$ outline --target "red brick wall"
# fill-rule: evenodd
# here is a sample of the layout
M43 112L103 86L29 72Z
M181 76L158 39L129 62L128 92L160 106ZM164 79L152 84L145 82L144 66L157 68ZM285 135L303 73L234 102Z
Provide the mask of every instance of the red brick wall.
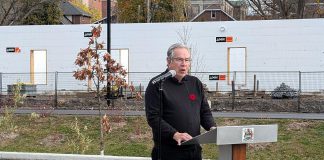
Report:
M102 0L102 8L101 6L102 10L102 16L103 18L107 16L107 8L106 10L107 6L107 0Z
M102 0L88 0L89 8L92 9L98 10L100 13L101 15L102 13Z

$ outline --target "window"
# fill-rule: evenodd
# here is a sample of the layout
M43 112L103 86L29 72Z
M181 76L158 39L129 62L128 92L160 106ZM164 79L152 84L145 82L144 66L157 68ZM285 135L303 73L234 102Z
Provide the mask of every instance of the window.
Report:
M216 18L216 11L211 11L211 18L214 19Z

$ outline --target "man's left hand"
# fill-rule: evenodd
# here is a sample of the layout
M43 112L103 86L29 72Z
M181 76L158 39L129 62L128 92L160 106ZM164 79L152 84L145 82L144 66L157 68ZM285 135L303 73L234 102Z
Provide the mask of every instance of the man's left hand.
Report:
M209 130L213 130L217 128L218 127L214 126L209 129Z

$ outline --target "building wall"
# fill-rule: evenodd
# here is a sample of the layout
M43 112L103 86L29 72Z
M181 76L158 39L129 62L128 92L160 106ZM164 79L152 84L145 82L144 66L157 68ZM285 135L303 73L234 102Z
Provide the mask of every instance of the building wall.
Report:
M190 0L190 1L192 8L193 15L192 15L193 17L200 13L201 12L209 6L213 4L217 4L222 5L225 0Z
M86 0L88 1L88 5L90 9L94 9L99 11L100 14L102 14L102 0Z
M190 40L186 43L193 49L193 62L200 58L200 67L193 64L192 71L211 72L227 72L228 62L228 48L233 47L246 47L247 52L246 71L324 71L324 32L322 27L324 23L323 19L302 19L298 20L280 20L258 21L237 21L215 22L152 23L122 24L112 24L112 49L124 48L129 49L129 72L161 72L165 70L166 66L166 51L171 44L178 42L180 38L178 34L184 33L186 29L190 34ZM48 25L40 26L36 25L26 26L0 26L0 32L4 38L0 39L0 72L6 73L29 72L30 64L30 50L43 49L47 49L47 60L48 72L71 72L77 69L74 63L77 54L81 48L87 47L88 42L88 38L83 37L84 32L90 32L92 24L86 25ZM6 47L20 47L21 51L20 54L6 53ZM233 42L216 42L216 37L228 37L233 36ZM106 38L106 25L102 25L103 31L101 41L107 42Z
M111 4L111 15L114 16L117 12L117 0L110 0ZM107 0L102 0L102 8L101 6L102 10L102 18L106 17L107 15Z
M90 24L91 23L91 19L89 17L79 16L72 16L72 23L75 24Z
M234 10L233 6L228 3L227 1L223 0L192 0L190 1L191 5L192 18L194 17L204 10L208 8L209 9L220 9L227 13L229 15L233 17L234 11ZM210 7L212 8L209 8Z
M233 6L228 3L227 1L223 1L222 6L222 10L233 17L233 10L234 10Z
M151 70L152 71L160 71L164 69L165 58L164 54L168 46L172 43L178 42L179 37L177 33L183 31L185 26L191 30L191 38L189 44L195 44L196 48L205 56L208 67L205 71L227 71L226 56L228 47L247 47L249 63L248 70L259 70L263 71L276 70L286 71L289 70L312 71L324 70L324 47L322 43L324 39L324 32L321 27L324 23L323 19L302 19L300 20L284 20L252 21L200 22L183 23L119 24L112 24L112 48L129 48L130 52L130 71L134 72ZM54 63L49 65L49 71L71 71L72 59L67 60L66 58L77 53L80 48L86 47L88 39L83 37L83 32L90 32L92 24L87 25L52 25L40 26L36 25L30 26L1 26L0 30L4 39L0 39L0 59L3 60L5 56L5 62L14 62L15 57L28 54L31 49L43 48L49 50L47 51L56 58L49 56L49 61ZM27 66L21 67L15 63L0 63L0 72L20 72L29 67ZM5 52L6 47L16 46L21 48L23 54L13 55ZM223 36L233 36L233 43L216 43L214 38ZM106 42L106 25L102 25L103 27L102 39ZM60 58L67 61L59 66L54 65ZM146 60L148 58L152 59L147 63L138 63ZM12 64L17 65L17 67L5 67ZM224 27L225 31L220 31L220 27Z
M106 17L107 15L107 0L102 0L102 4L101 8L102 12L102 18Z

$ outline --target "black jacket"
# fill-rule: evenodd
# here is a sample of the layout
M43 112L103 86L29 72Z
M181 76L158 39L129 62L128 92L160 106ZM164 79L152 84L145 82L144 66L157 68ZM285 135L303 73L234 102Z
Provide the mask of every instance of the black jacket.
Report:
M208 130L215 125L210 109L203 91L203 86L200 80L194 76L186 75L179 84L178 80L175 78L169 78L164 81L163 86L163 103L162 112L163 110L161 125L161 133L162 145L175 146L178 144L173 138L173 136L177 131L181 133L186 132L193 137L200 134L200 125L206 130ZM149 125L152 129L153 133L153 139L156 145L158 142L158 128L159 118L160 100L159 87L161 83L152 84L151 80L146 90L145 95L145 107L147 120ZM157 77L167 72L166 71L155 77Z

